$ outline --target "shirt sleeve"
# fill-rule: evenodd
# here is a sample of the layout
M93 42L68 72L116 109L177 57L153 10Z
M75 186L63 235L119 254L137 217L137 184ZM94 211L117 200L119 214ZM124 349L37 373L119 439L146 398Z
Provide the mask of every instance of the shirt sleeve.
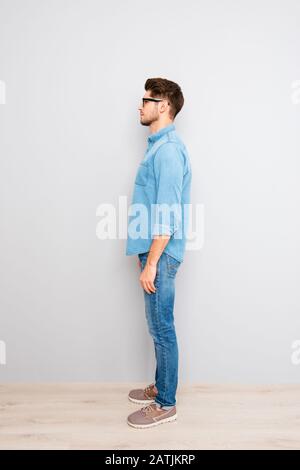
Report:
M154 158L154 172L157 192L156 203L153 210L152 223L152 235L167 235L172 236L178 229L180 225L182 212L181 204L184 167L184 163L183 156L175 143L171 142L166 142L158 150Z

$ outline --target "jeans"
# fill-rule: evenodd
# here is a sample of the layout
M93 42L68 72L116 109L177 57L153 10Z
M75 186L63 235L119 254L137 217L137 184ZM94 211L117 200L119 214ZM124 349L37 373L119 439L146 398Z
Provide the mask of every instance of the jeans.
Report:
M181 262L164 252L161 255L157 264L157 270L154 284L156 289L155 293L148 294L144 289L145 310L149 333L153 337L155 351L156 363L155 384L158 391L155 401L162 406L174 406L176 403L176 393L178 381L178 348L173 315L175 295L175 280L176 274ZM149 252L138 254L141 264L141 271L144 269Z

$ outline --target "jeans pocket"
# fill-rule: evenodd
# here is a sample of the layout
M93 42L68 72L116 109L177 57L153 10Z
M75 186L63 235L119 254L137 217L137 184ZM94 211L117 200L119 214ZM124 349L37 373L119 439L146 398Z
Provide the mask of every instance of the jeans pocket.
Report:
M171 256L166 253L167 267L168 273L170 277L175 277L176 274L180 265L181 265L181 262Z
M147 184L148 178L148 164L146 163L140 163L138 170L136 175L135 184L139 185L144 186Z

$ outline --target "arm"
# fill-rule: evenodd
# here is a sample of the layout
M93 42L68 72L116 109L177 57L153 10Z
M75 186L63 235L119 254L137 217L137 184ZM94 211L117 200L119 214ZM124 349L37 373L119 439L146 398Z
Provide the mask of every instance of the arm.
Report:
M151 245L147 260L147 264L150 266L156 266L159 259L162 253L170 238L170 236L166 235L154 235L154 238ZM141 266L140 261L138 263L140 267Z
M169 241L170 237L169 235L155 235L151 245L149 254L147 259L147 263L151 266L156 266L157 263L161 255Z
M145 267L143 271L140 276L140 281L141 285L145 291L149 294L152 292L154 293L156 290L154 283L155 278L157 269L157 263L162 253L170 238L170 236L166 235L162 235L160 236L155 236L152 242Z

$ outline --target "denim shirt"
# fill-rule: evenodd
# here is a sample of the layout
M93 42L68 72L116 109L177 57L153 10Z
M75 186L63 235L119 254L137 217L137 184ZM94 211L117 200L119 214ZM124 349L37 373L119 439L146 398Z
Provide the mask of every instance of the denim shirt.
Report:
M136 175L132 200L128 213L126 255L135 255L149 251L151 246L154 235L169 235L170 238L164 250L168 254L181 262L183 262L189 221L189 212L191 181L192 172L187 150L177 133L173 123L148 136L148 148L138 168Z

